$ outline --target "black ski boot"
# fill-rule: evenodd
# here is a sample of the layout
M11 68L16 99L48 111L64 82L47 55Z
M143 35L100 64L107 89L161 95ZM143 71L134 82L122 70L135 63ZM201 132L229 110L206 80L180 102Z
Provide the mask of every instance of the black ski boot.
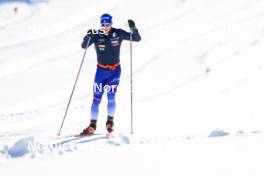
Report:
M83 130L84 131L79 134L81 135L90 135L94 134L94 133L96 129L96 124L97 120L91 120L90 123L90 125L86 128Z
M108 133L112 133L113 131L114 124L113 119L115 117L108 116L106 124L106 128L108 132Z

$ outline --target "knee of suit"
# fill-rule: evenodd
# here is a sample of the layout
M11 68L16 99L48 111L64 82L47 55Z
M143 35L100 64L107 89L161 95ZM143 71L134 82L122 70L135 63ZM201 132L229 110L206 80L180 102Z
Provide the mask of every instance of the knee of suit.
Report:
M108 101L115 101L115 95L117 94L113 93L107 93L107 97Z
M100 96L96 96L96 94L93 99L93 104L100 104L102 98L101 94Z

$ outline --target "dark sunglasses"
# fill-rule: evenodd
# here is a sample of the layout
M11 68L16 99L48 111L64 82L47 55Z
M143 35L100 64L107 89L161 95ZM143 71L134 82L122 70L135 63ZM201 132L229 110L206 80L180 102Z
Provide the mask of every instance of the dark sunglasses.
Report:
M109 23L101 23L101 26L104 27L109 27L113 24Z

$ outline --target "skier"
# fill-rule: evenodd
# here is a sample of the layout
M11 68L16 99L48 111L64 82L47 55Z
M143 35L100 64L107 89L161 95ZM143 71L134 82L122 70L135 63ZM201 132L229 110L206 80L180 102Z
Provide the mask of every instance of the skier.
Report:
M19 13L18 12L18 7L16 6L15 5L14 9L13 9L15 14Z
M123 40L130 40L130 33L125 31L121 29L117 29L112 27L112 16L108 14L103 14L100 19L102 30L96 31L92 30L88 30L87 34L84 38L82 44L82 48L85 49L94 44L97 56L97 68L95 76L93 89L94 93L93 96L93 100L91 108L91 117L89 126L82 131L80 135L94 134L96 127L97 119L99 112L99 105L103 95L106 91L108 100L107 109L108 114L106 124L106 128L109 133L113 132L115 110L116 106L115 97L117 91L117 87L119 84L121 72L120 61L120 50L121 44ZM137 29L133 20L128 20L128 24L132 32L132 41L140 41L141 37Z

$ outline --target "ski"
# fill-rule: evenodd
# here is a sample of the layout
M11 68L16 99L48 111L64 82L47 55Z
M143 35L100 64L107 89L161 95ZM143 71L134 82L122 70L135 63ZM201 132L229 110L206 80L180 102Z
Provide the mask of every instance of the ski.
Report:
M79 134L75 134L62 136L57 136L55 139L61 140L59 139L74 138L87 138L95 136L99 136L104 137L107 139L109 138L113 138L114 137L113 133L96 133L92 134L87 134L83 135Z
M96 133L92 134L87 134L83 135L79 134L73 134L61 136L58 136L54 139L58 139L73 138L83 138L95 136L104 135L101 133Z

